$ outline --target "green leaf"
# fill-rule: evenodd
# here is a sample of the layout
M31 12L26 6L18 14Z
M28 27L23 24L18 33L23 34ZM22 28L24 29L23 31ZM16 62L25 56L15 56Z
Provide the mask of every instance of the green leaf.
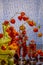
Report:
M38 28L40 29L41 26L39 24Z

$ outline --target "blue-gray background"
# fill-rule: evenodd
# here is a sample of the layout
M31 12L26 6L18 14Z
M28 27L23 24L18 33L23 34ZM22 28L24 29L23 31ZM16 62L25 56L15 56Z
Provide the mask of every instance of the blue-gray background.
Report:
M31 17L29 18L35 21L36 23L37 21L37 25L41 25L41 29L38 31L41 31L43 34L43 0L0 0L0 32L2 32L2 27L1 23L5 20L9 20L16 12L21 12L22 11L26 12L27 16ZM35 43L38 44L38 48L41 48L42 50L43 45L42 47L43 41L43 37L39 38L38 38L36 33L33 32L31 27L26 24L25 25L27 29L27 33L29 37L29 40L27 44L27 46L29 42L32 38L33 39L37 42ZM19 23L21 22L17 19L17 16L15 16L16 22L16 24L14 25L17 30L20 28L18 28L20 25L21 24L24 22ZM40 45L41 43L41 47Z

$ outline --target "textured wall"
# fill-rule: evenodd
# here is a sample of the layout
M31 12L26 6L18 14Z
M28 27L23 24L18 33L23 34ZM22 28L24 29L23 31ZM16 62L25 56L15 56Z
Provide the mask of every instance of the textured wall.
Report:
M41 28L40 31L42 31L43 32L43 0L0 0L0 32L2 32L2 29L1 29L2 27L1 27L1 24L4 20L8 19L9 20L17 12L25 11L27 15L28 16L30 17L30 19L32 19L37 22L37 25L39 25L40 24L41 25ZM32 33L32 28L26 24L26 27L28 32L27 33L29 37L29 40L34 39L35 39L37 44L42 44L43 43L43 37L42 38L39 38L36 36L38 34ZM18 16L15 16L16 20L15 28L18 30L18 28L20 26L20 24L22 24L22 23L19 23L19 20L16 17ZM18 24L19 23L19 24ZM41 48L41 47L40 48Z

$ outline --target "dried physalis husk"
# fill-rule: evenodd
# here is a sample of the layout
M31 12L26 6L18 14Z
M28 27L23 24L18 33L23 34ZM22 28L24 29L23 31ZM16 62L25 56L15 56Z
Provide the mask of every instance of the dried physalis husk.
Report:
M38 34L38 37L42 37L42 33L40 31Z
M23 31L24 30L26 29L24 25L22 25L18 28Z
M35 22L32 20L27 20L26 22L31 26L36 26L36 22Z

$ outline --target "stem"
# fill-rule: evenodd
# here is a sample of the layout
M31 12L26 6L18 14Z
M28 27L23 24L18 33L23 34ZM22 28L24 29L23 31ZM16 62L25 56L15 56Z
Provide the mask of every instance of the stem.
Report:
M21 14L17 12L9 19L11 19L15 16L17 15L15 14Z

